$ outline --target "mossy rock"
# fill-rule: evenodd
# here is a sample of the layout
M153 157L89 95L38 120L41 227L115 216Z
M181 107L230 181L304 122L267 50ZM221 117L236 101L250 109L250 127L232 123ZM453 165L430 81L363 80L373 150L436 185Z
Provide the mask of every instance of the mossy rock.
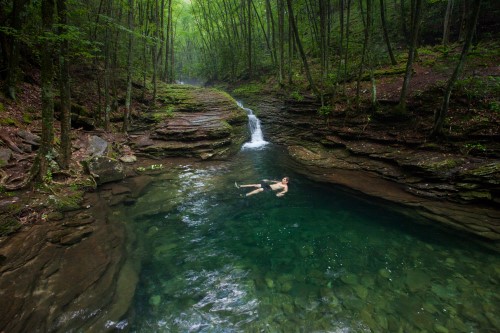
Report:
M20 229L22 226L17 219L13 218L15 217L7 216L7 217L0 215L0 237L8 235L13 233Z
M14 119L9 117L3 118L4 117L0 118L0 125L7 126L19 126L17 121Z
M482 200L492 200L492 196L490 192L486 191L469 191L465 192L460 192L460 197L465 200L469 201Z
M64 212L72 211L80 209L83 201L83 197L84 193L83 191L72 191L68 193L67 192L62 194L54 195L49 196L49 204L59 211Z

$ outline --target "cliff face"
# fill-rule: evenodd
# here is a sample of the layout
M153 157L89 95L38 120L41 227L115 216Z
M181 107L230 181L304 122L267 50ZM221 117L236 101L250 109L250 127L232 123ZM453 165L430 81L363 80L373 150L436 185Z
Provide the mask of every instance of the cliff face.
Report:
M388 200L408 208L423 219L480 236L496 243L500 240L500 212L497 207L500 202L500 164L496 135L486 126L476 126L458 133L447 142L435 143L427 141L426 135L430 132L430 125L425 122L425 118L432 118L432 112L425 106L418 106L405 118L383 110L364 114L343 111L333 112L327 117L319 115L320 104L313 98L298 101L284 98L259 96L258 99L246 96L245 102L256 111L263 124L266 139L287 146L290 156L300 163L300 172L315 180L344 185L372 196ZM488 151L478 155L472 155L470 150L464 152L462 148L472 146L465 140L471 137L478 141L489 140Z

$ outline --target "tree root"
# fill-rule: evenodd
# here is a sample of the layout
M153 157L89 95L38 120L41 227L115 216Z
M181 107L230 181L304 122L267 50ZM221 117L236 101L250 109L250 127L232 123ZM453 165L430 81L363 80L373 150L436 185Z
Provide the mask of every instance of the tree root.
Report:
M4 170L0 169L0 184L5 190L10 191L14 191L19 190L24 188L35 179L39 172L40 166L38 158L36 158L30 170L29 175L25 179L20 182L16 184L8 184L9 178L10 177ZM9 181L15 181L21 178L17 178L16 179L12 179Z
M18 153L22 154L23 152L10 138L7 134L0 132L0 140L1 140L6 143L9 148Z

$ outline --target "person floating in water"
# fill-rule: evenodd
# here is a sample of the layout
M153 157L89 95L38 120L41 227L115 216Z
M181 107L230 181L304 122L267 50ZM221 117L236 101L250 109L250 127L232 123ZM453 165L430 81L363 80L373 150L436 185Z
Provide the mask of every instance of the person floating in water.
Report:
M249 184L239 185L235 182L236 188L240 188L253 187L257 189L245 194L245 196L249 196L266 191L277 191L282 190L275 195L279 197L283 197L288 190L289 177L284 177L281 181L269 180L265 179L259 184Z

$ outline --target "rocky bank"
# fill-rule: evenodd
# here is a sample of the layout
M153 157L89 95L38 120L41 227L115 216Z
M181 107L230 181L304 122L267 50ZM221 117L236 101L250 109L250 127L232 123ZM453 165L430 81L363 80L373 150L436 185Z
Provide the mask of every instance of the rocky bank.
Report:
M48 188L19 191L0 197L0 298L0 332L102 332L120 327L120 318L127 312L134 295L140 269L134 236L119 219L113 217L110 207L120 202L135 199L149 182L147 174L175 169L176 157L181 156L206 160L226 158L238 151L248 136L246 114L229 95L217 90L175 85L163 87L155 106L135 112L132 119L133 128L127 135L108 133L99 130L77 131L73 143L73 163L71 174L78 175L77 182L67 177L59 178L60 171L53 170L54 183ZM0 155L3 185L13 184L27 174L38 147L38 139L36 135L27 142L25 132L15 128L2 128L2 140L5 144ZM98 185L100 191L81 196L80 188L88 189ZM108 185L124 179L120 185ZM89 117L80 117L79 127L83 121Z

